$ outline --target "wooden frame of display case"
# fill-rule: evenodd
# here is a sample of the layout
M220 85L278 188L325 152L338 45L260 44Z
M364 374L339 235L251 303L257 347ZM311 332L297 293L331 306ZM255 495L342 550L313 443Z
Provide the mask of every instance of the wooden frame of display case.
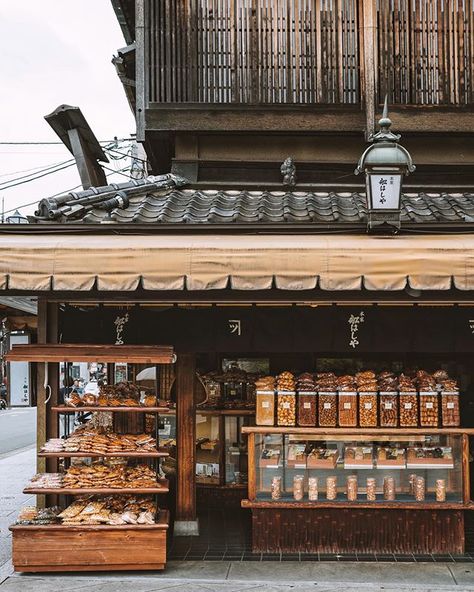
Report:
M336 552L381 553L464 553L464 511L474 510L474 504L471 500L469 476L469 436L474 435L474 429L454 428L405 428L380 428L376 429L350 428L310 428L260 426L241 428L248 436L249 479L248 498L242 501L241 506L252 511L252 544L254 552L315 552L332 553ZM438 502L382 501L330 501L323 499L317 501L259 500L257 495L256 434L274 434L317 437L349 441L363 441L365 437L373 440L394 441L423 439L430 435L460 435L461 460L461 502Z
M166 564L167 533L169 525L169 510L161 510L156 523L151 525L63 525L59 524L43 525L11 525L14 569L18 572L144 570L162 570ZM14 346L8 357L8 361L19 361L60 363L64 361L91 361L160 364L173 363L176 359L172 346L108 346L86 345L29 345L25 346ZM76 496L87 494L110 495L157 495L169 492L168 479L157 479L157 488L44 488L26 487L23 492L27 494ZM156 451L100 454L84 452L48 452L40 450L37 457L53 459L90 458L122 457L142 459L153 459L155 463L168 456L167 452L159 448L158 431L158 420L155 425L157 447ZM124 414L153 414L158 418L159 414L169 412L166 407L135 406L131 407L104 407L96 406L70 407L63 405L49 407L48 412L58 420L59 415L82 412L108 412Z

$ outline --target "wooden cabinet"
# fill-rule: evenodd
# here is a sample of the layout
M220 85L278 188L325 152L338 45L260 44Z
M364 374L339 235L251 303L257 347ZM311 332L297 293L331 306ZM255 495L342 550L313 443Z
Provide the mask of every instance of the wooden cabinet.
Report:
M242 507L252 510L253 550L257 552L326 552L427 553L461 553L464 549L464 512L474 508L470 498L468 437L474 430L452 429L413 429L309 428L247 427L242 429L249 437L249 478L248 499L242 501ZM356 479L357 494L355 499L348 499L347 480L349 476ZM294 477L304 481L304 495L294 495ZM426 490L422 498L416 496L415 475ZM390 500L384 492L388 479L395 491L395 498ZM375 500L367 495L367 479L373 485L375 480ZM329 480L332 480L335 495L329 495ZM308 484L310 479L313 491L310 497ZM316 485L317 499L313 494ZM438 490L445 488L445 495Z

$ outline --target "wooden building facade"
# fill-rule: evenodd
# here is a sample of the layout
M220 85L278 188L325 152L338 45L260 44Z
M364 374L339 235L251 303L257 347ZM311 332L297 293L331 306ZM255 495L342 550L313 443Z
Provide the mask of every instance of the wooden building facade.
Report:
M116 62L129 99L137 117L138 138L145 143L153 173L173 171L201 185L225 184L260 188L281 185L280 164L290 155L296 161L300 186L336 182L353 186L352 167L373 129L380 106L387 95L392 119L417 163L419 173L412 183L428 187L471 183L474 155L470 138L474 130L473 98L474 56L474 3L468 0L185 0L112 0L129 46L120 52Z

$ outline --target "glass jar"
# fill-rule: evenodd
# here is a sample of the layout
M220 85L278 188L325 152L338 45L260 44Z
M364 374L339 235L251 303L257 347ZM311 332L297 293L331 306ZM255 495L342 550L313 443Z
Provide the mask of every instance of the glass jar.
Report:
M275 393L272 391L256 391L256 425L271 426L274 426L275 402Z
M424 477L417 476L415 482L415 499L417 502L421 502L425 500L425 481Z
M278 426L295 426L296 422L296 396L295 392L287 391L278 391L277 414L277 422Z
M359 419L360 427L377 427L377 421L378 417L377 408L377 399L378 395L374 392L359 392Z
M357 393L353 392L339 392L338 397L338 425L341 427L357 427Z
M395 482L393 477L389 476L388 476L384 478L383 489L384 495L384 499L388 501L394 501L395 499Z
M446 500L446 483L445 479L437 479L435 485L435 489L436 501L439 502L445 502Z
M357 476L353 475L347 477L347 497L348 501L357 501L358 489L358 487Z
M409 477L409 494L413 496L415 495L415 484L417 476L416 474L410 474Z
M400 392L399 397L399 419L400 427L418 427L418 398L416 392Z
M398 416L399 398L397 392L381 392L379 396L379 407L380 427L397 427L398 423Z
M326 479L326 496L327 500L336 500L337 496L337 477L335 476L328 476Z
M324 427L336 427L337 423L337 392L319 392L318 399L318 410L319 426Z
M298 392L298 426L307 427L314 427L316 424L316 392Z
M304 476L302 475L296 475L294 476L293 485L293 496L296 502L297 501L302 501L304 496Z
M442 427L458 427L460 424L460 415L459 396L459 392L441 392Z
M367 478L366 487L366 493L367 501L376 501L376 482L375 478Z
M438 427L438 392L420 392L419 397L420 421L420 426L427 427Z
M318 499L318 478L316 477L309 477L308 482L308 497L309 501L317 501Z
M280 500L282 495L282 477L280 476L275 476L272 478L271 487L271 499L277 501L275 500Z

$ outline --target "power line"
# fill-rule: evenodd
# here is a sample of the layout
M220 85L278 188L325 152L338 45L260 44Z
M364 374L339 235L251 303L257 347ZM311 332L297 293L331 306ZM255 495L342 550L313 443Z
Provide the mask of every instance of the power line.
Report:
M9 185L4 186L0 186L0 190L4 191L13 187L27 183L60 171L75 165L75 161L71 162L71 163L56 169L48 171L31 178L12 183Z
M45 170L45 167L49 167L58 166L64 163L57 163L55 164L47 165L43 165L25 170L13 171L9 173L2 174L1 173L0 178L6 177L10 177L17 174L26 173L34 171L40 171ZM16 182L17 178L10 180Z
M0 145L65 145L60 141L4 141L0 143ZM104 144L116 144L117 142L130 141L135 141L135 138L131 137L129 138L117 138L110 140L99 140L99 143Z
M126 154L115 149L104 147L104 150L107 152L113 152L119 154L120 154L125 157L131 157L131 155L130 154ZM134 157L133 156L134 160L138 160L142 162L147 163L147 160L139 158L140 157Z
M0 183L0 188L1 190L3 185L8 185L24 179L33 180L36 178L40 178L40 174L49 171L52 173L57 171L51 169L63 170L61 168L57 169L57 167L61 167L64 165L71 163L75 163L75 159L71 159L52 165L41 168L34 173L28 174L24 176L15 178L4 182ZM38 177L35 175L39 175Z
M80 184L75 187L62 191L52 195L43 199L51 199L55 197L69 193L83 186ZM32 202L18 206L4 212L2 213L7 214L23 208L38 204L39 200L34 200L36 201ZM125 168L118 171L113 170L112 174L122 174L122 171L124 171L127 169ZM111 170L113 169L108 169Z

